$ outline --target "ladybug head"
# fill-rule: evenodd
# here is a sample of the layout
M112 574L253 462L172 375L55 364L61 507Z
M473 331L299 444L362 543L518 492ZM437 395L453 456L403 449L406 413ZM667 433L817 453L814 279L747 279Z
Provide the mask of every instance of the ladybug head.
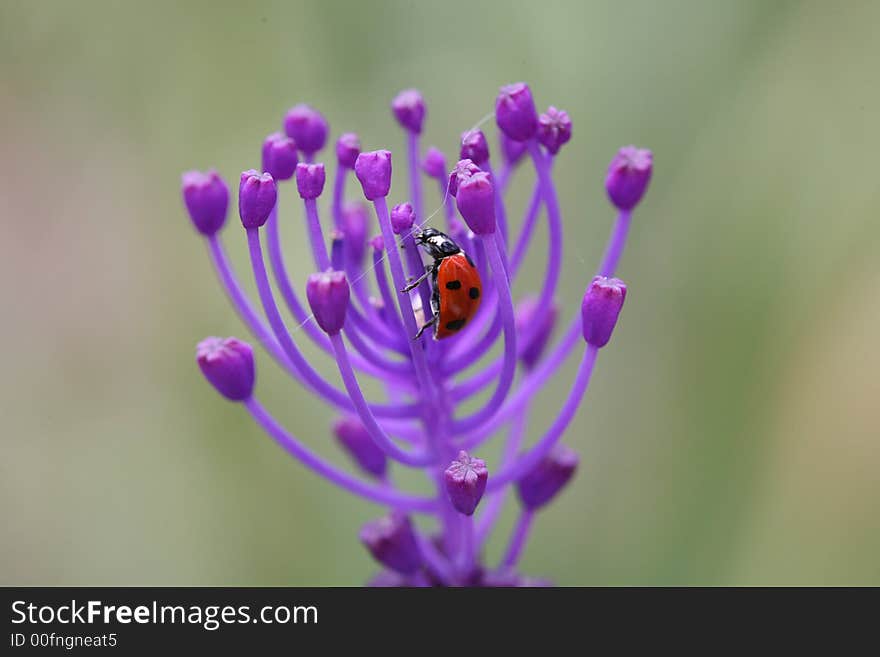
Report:
M438 260L459 253L461 250L457 244L447 235L433 228L425 228L415 236L416 242L423 245L425 249L434 259Z

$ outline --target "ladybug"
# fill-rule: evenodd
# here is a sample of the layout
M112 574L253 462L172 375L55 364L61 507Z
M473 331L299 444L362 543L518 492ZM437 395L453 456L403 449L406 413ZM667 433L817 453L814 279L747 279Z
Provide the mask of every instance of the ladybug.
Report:
M482 287L480 276L471 258L447 235L433 228L426 228L415 235L415 239L433 259L432 263L426 266L425 274L405 287L403 292L407 292L415 288L429 276L431 277L432 290L431 303L433 317L420 328L414 339L418 339L429 326L433 326L433 338L438 340L451 336L461 331L477 312L481 301Z

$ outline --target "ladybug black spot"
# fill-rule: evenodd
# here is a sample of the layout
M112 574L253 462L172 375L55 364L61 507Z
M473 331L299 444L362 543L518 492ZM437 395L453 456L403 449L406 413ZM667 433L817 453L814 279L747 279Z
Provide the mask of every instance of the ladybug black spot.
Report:
M461 282L458 280L453 280L446 283L445 287L450 290L456 290L461 288L462 286Z
M469 296L471 299L475 299L479 298L480 294L480 292L479 288L475 287L471 287L469 290Z
M461 319L452 320L446 324L446 329L452 331L458 331L464 326L466 322L466 318L459 318Z

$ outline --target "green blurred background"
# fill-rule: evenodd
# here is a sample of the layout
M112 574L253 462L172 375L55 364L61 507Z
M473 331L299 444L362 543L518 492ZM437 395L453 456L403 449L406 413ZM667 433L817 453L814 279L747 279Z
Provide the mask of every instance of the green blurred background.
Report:
M0 391L0 584L339 585L362 583L375 568L356 540L357 527L378 512L303 471L260 433L241 409L220 399L202 380L193 361L194 343L206 334L247 336L217 286L202 244L191 229L178 196L180 171L215 166L228 178L258 163L259 144L291 104L308 100L327 114L335 133L355 128L369 148L402 146L387 105L399 88L418 86L430 104L426 141L454 151L457 134L489 112L499 84L529 80L541 108L553 103L571 112L575 136L559 157L557 177L568 234L560 299L570 317L600 254L614 216L601 191L604 170L616 147L632 142L655 150L655 176L619 272L631 286L627 308L568 439L583 455L582 471L563 496L539 517L523 570L568 584L880 584L880 226L878 212L880 2L454 2L80 2L5 0L0 5L0 285L3 307ZM288 426L323 454L336 454L326 427L332 418L260 352L258 393ZM550 421L574 374L572 362L538 399L531 436ZM288 205L287 249L299 285L308 271L294 207ZM525 277L516 294L538 285L545 244L541 231ZM233 211L226 242L244 279L246 253ZM532 174L521 173L512 203L518 216ZM489 553L495 559L514 515L509 510Z

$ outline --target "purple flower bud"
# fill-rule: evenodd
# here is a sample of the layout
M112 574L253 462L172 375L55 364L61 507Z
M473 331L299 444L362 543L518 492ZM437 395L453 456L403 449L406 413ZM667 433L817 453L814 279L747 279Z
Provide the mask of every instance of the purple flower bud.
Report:
M541 114L539 118L538 131L538 140L550 153L556 155L563 144L567 143L571 139L572 129L572 124L568 114L562 110L558 110L555 106L550 106L546 113Z
M207 236L213 235L223 227L227 213L229 192L226 184L216 171L211 170L207 172L191 171L182 174L182 193L184 201L194 227L201 233Z
M614 205L620 210L630 210L638 204L647 188L652 174L652 151L645 149L639 149L631 145L620 149L610 163L605 183L607 194Z
M459 185L476 173L482 171L471 159L464 159L458 161L449 175L449 182L448 184L449 192L454 198L457 194Z
M531 92L527 84L519 82L502 87L496 100L495 109L496 122L500 129L511 139L515 141L526 141L535 136L538 124L538 118Z
M430 178L441 179L446 175L446 169L445 158L442 152L435 147L431 146L427 150L422 163L422 169Z
M322 149L326 141L329 129L326 120L317 110L305 104L300 104L290 109L284 117L284 129L286 134L295 141L298 148L303 152L310 155Z
M409 89L400 92L392 101L391 107L396 118L402 127L416 134L421 133L426 112L426 108L423 97L419 91L414 89Z
M488 477L488 471L483 460L471 457L464 451L460 451L458 456L448 467L444 473L446 489L453 506L461 513L468 516L473 514L485 490Z
M337 419L333 426L333 431L337 439L342 446L362 469L380 479L385 475L387 468L387 458L385 454L375 443L359 419L351 417Z
M576 452L563 444L558 444L529 472L520 479L517 485L520 498L524 506L530 510L537 509L552 500L564 487L572 477L577 469L579 458Z
M422 565L422 558L410 519L406 516L393 511L390 515L369 522L362 527L359 536L361 541L379 563L401 574L410 575L418 571Z
M270 173L260 173L253 169L241 173L239 193L239 212L242 223L246 228L259 228L265 223L277 200L277 190L275 181Z
M477 166L482 167L489 159L489 148L484 133L478 130L471 130L461 134L460 160L471 159Z
M415 221L415 215L413 207L410 203L407 202L397 205L392 209L390 218L393 232L398 235L412 228Z
M331 335L338 334L343 327L350 298L350 288L344 272L327 269L327 271L313 274L309 276L306 288L307 299L313 314L319 326L327 333Z
M621 279L596 276L592 281L584 296L582 304L582 325L584 338L587 343L598 348L604 347L610 339L626 297L627 287Z
M558 316L558 307L556 303L552 302L545 313L540 316L535 316L541 305L538 297L530 296L523 299L516 308L516 326L518 335L523 335L527 331L533 331L531 340L521 348L520 357L526 368L531 369L537 364L553 332Z
M253 351L250 345L233 337L224 338L208 337L198 343L196 351L197 362L205 378L226 398L233 401L247 400L252 394L255 380L255 368Z
M272 133L264 140L262 148L262 164L263 170L271 174L276 181L287 180L292 177L298 161L296 145L293 140L279 133Z
M496 226L494 189L489 175L484 172L478 172L459 184L458 192L456 198L458 210L470 229L477 235L481 235L494 233Z
M369 214L366 206L361 201L343 204L341 218L341 223L348 252L354 262L361 262L365 248L367 231L369 224Z
M506 135L502 130L499 134L499 139L502 153L506 162L511 166L517 163L527 151L527 143L513 140Z
M355 163L355 173L361 184L365 197L370 201L387 196L390 190L392 173L391 153L385 150L360 153Z
M354 133L344 133L338 139L336 145L336 150L338 165L344 168L352 169L361 150L361 145L358 135Z
M323 163L311 164L299 163L296 168L296 181L299 194L303 199L314 199L320 196L323 190L325 182L325 169Z
M380 251L384 250L384 239L381 234L377 234L372 238L370 240L370 246L376 251Z

